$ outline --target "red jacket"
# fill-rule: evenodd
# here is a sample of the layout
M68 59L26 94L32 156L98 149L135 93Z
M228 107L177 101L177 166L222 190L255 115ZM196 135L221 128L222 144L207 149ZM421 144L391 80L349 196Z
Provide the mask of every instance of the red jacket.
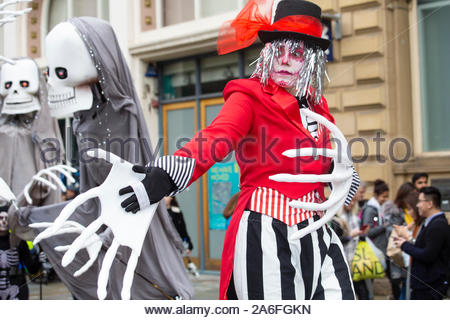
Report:
M241 216L253 192L256 187L267 187L277 190L289 198L296 199L313 190L318 190L323 196L323 183L289 183L270 181L269 176L280 173L302 174L321 174L328 173L331 162L329 158L319 157L316 161L312 157L290 158L285 157L281 154L286 150L310 147L319 148L330 147L328 131L324 130L319 136L318 141L314 140L302 124L297 99L282 88L270 82L267 87L263 87L257 79L242 79L230 81L224 89L225 102L218 115L211 125L197 133L194 138L173 155L196 159L195 169L189 185L203 174L215 163L225 158L231 151L235 150L236 159L240 169L240 182L241 194L226 233L222 256L220 288L220 299L226 299L226 293L232 273L235 239ZM322 115L334 123L334 119L329 112L326 101L323 97L321 104L313 107L314 111Z

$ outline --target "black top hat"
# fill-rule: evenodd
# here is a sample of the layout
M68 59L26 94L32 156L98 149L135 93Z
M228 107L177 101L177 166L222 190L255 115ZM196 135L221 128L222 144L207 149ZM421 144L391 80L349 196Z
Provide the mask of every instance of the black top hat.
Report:
M313 17L321 21L321 8L315 4L311 2L303 0L283 0L278 3L274 19L274 23L283 18L290 16L295 16L300 15ZM304 41L307 46L312 47L318 47L325 51L329 47L330 41L325 39L304 33L300 32L278 30L268 31L262 30L258 32L259 39L264 43L282 39L291 39Z

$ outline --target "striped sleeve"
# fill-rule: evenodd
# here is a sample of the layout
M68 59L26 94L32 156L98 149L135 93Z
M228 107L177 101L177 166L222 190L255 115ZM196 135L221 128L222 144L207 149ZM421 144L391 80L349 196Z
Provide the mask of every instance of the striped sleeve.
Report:
M183 191L188 185L192 177L194 171L195 165L196 160L191 158L176 156L167 155L159 158L149 164L151 166L158 167L162 169L168 174L175 184L177 188L177 190L171 193L169 196L175 195Z
M349 205L356 193L358 189L360 184L360 180L359 176L354 167L353 165L352 168L353 172L352 177L352 182L350 188L349 193L347 196L344 204L347 205Z

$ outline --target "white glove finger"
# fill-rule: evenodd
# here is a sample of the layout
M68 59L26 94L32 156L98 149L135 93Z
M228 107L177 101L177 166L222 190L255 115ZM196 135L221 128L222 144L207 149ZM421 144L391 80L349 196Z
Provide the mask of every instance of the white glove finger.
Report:
M99 299L102 300L106 299L107 293L106 289L107 285L109 276L109 272L118 249L121 244L115 239L114 239L103 260L103 263L100 270L98 278L98 285L97 294Z
M90 245L87 249L90 257L86 264L74 273L74 276L77 277L81 275L87 271L94 263L96 261L102 245L101 241L98 241L98 243L94 245Z
M65 176L67 178L68 184L71 184L75 182L75 180L72 175L71 172L69 172L66 170L58 166L54 166L56 167L52 167L51 169L59 172Z
M28 225L29 227L34 228L46 228L51 226L52 224L53 226L53 222L40 222L36 223L33 223Z
M344 201L339 205L337 205L331 209L327 211L327 212L323 217L304 228L296 232L291 235L290 240L294 241L298 240L302 238L306 235L317 230L326 224L335 216L338 211L342 206Z
M300 201L295 200L290 202L289 205L294 208L307 210L318 211L323 211L327 210L333 206L334 206L339 202L346 198L346 193L340 192L340 194L332 195L333 196L330 195L329 199L321 203L306 202Z
M79 251L85 247L85 243L87 239L93 235L103 224L103 221L100 216L99 218L92 222L75 240L62 258L61 264L64 268L71 263L75 257L78 251Z
M54 250L58 252L62 252L67 251L70 247L70 245L66 245L64 246L58 246L54 247Z
M31 186L31 183L28 183L24 188L23 193L25 198L27 202L27 203L31 205L32 203L32 199L30 195L29 194L29 190Z
M24 3L31 2L34 0L12 0L8 1L3 2L5 3L0 4L0 10L1 10L6 7L12 5L19 3Z
M326 148L321 149L315 148L304 148L302 149L293 149L283 152L283 155L290 158L306 156L322 156L330 158L335 158L337 157L337 153L335 150Z
M121 298L124 300L130 300L131 292L131 288L134 276L134 272L138 261L139 255L135 250L132 250L130 257L128 261L126 271L124 275L122 291L121 292Z
M270 176L269 175L269 179L279 182L293 182L291 183L298 182L309 183L320 182L325 183L343 181L348 179L352 176L352 172L350 169L348 172L342 173L324 174L320 175L310 174L301 174L297 175L287 174L278 174Z
M13 193L10 188L2 178L0 178L0 189L1 193L0 197L4 199L4 200L8 202L13 201L17 200L16 199L15 195Z
M58 184L63 191L67 190L66 189L64 185L59 176L58 176L51 171L51 167L50 169L46 169L44 172L44 174L48 175L51 178Z
M88 200L97 197L99 194L99 187L96 187L91 189L84 193L79 194L79 195L69 202L64 208L54 222L55 226L55 228L59 229L60 228L66 223L68 219L77 208L77 207L81 205Z
M87 155L91 157L96 157L94 158L102 159L112 164L116 163L127 162L124 160L112 153L99 148L96 149L92 149L87 151Z
M61 165L57 165L64 169L72 173L76 173L78 170L68 165L63 164L59 164Z
M34 176L33 179L35 181L41 182L43 184L49 187L54 190L58 189L57 188L57 186L49 181L43 178L38 176ZM65 187L64 188L65 190Z
M85 229L85 227L79 223L75 221L71 220L66 220L63 226L64 227L70 227L77 228L81 230ZM81 231L80 232L81 234Z
M65 232L68 233L75 233L73 232L81 233L84 228L83 226L79 224L74 221L69 220L64 223L61 230L70 230L70 232ZM38 223L35 223L29 224L29 227L34 228L46 228L51 226L55 223L53 222L42 222Z
M323 125L332 133L335 138L342 139L342 138L346 141L345 137L344 136L337 126L321 115L306 108L304 108L299 111L302 113L306 116L315 120L319 123Z
M14 10L16 11L10 10L6 10L0 11L0 15L8 16L12 16L13 17L8 17L4 19L12 19L30 12L33 9L31 8L25 8L27 9L19 10Z
M53 234L55 235L59 235L68 234L77 233L81 234L84 228L72 227L64 226L58 230Z
M55 220L52 226L51 226L42 232L37 236L33 242L36 246L42 239L48 238L56 234L57 231L64 226L68 219L76 209L77 207L86 201L97 196L98 196L97 187L79 195L71 201L64 208L59 215Z
M348 148L348 144L346 139L344 135L337 126L324 117L308 109L304 108L299 111L303 113L307 116L315 120L319 123L323 125L328 129L329 129L331 133L336 140L340 141L340 145L338 149L340 152L340 160L346 164L350 164L353 162L349 158L347 152Z

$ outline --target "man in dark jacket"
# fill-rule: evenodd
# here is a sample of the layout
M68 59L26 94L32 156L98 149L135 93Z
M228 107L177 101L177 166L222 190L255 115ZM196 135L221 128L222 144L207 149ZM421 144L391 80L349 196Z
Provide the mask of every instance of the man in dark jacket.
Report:
M411 299L416 300L439 300L444 298L447 290L448 284L446 277L450 253L450 228L448 223L444 214L440 209L441 195L438 189L434 187L425 187L420 190L417 206L419 210L419 214L426 219L414 243L409 242L408 239L400 238L395 238L395 244L412 257L411 280Z

